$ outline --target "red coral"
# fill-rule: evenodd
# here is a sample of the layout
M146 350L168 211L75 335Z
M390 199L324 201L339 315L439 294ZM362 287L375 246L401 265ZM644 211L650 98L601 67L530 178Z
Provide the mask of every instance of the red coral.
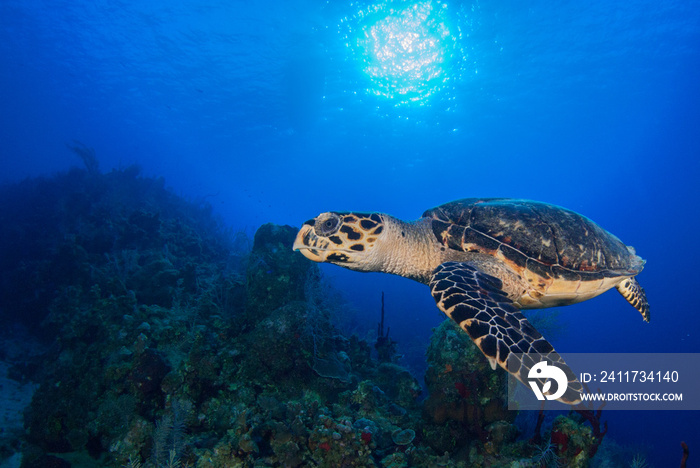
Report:
M591 424L593 434L594 442L589 449L589 457L593 457L596 453L608 429L607 420L603 425L603 431L600 427L600 419L603 407L606 405L604 401L603 404L595 411L591 409L582 410L580 409L574 410L578 413Z
M329 443L327 442L323 442L318 445L318 447L326 451L326 452L330 451L331 448Z
M369 444L371 442L372 438L372 434L369 432L362 432L361 435L361 439L365 444Z
M569 436L559 431L553 431L551 434L551 443L558 447L558 454L562 454L566 452L568 447L568 442Z
M461 382L455 382L454 386L460 396L461 397L466 399L469 395L470 393L465 384Z
M686 468L686 463L689 456L689 449L687 445L684 441L683 442L682 440L681 445L683 452L682 460L681 461L680 468Z

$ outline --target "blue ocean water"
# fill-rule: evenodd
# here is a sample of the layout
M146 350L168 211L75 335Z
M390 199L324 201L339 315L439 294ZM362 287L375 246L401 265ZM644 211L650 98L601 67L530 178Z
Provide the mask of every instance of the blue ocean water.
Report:
M95 149L103 169L139 164L147 175L162 176L178 194L209 201L231 227L251 233L266 221L296 226L321 212L331 210L383 211L405 219L416 219L426 209L457 198L483 196L529 198L561 205L586 215L633 247L648 263L639 278L652 304L652 321L647 325L615 292L557 311L566 329L551 341L561 352L700 352L697 266L700 262L697 244L700 164L700 5L697 1L553 2L506 4L498 2L377 1L178 2L4 0L0 5L0 181L9 182L63 170L81 163L65 144L77 140ZM381 291L385 291L391 332L409 361L419 361L432 327L442 319L425 287L403 279L323 267L362 315L355 322L375 326ZM607 413L609 436L622 443L649 446L655 466L676 466L682 439L698 450L697 412Z

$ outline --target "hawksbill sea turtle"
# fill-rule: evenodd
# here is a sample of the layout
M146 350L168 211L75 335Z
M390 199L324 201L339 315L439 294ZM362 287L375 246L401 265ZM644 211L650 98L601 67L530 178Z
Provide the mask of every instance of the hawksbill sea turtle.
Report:
M635 278L643 269L644 261L634 250L584 216L564 208L536 201L500 198L469 198L455 201L428 210L416 221L406 222L382 213L327 212L304 222L292 247L313 261L330 263L358 271L391 273L412 279L428 285L439 309L458 324L470 337L490 362L492 369L498 364L527 386L529 371L537 362L531 353L546 358L565 370L569 388L558 400L571 405L580 403L583 387L549 342L528 322L520 309L536 309L574 304L595 297L613 287L649 321L649 308L644 291Z

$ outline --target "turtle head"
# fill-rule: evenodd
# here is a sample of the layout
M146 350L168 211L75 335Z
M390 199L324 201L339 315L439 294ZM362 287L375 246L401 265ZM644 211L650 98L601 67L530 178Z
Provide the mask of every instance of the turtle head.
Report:
M377 271L376 244L381 238L384 227L383 215L377 213L327 212L305 222L297 235L293 246L293 250L298 250L306 257L316 262L326 262L361 271Z

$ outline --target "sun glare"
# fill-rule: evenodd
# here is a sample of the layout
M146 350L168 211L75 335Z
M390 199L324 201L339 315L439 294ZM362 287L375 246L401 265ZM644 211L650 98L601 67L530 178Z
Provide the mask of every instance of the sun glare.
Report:
M355 22L353 29L354 40L348 41L348 45L360 60L363 70L369 79L368 93L389 99L398 104L413 103L426 103L429 97L443 89L450 80L450 67L455 55L459 31L452 31L448 24L447 4L430 0L417 2L393 1L374 5L352 18Z

